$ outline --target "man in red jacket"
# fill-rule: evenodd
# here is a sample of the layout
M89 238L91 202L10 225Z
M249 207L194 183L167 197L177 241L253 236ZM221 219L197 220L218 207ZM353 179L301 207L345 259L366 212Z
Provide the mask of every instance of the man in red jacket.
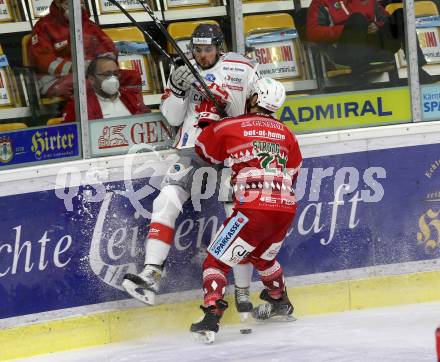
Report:
M110 56L100 56L92 61L87 70L87 96L88 116L89 120L126 116L150 112L150 111L144 104L140 86L131 86L121 87L119 80L121 72L117 62ZM63 117L63 122L72 122L76 120L75 113L75 104L72 98L66 105ZM139 75L138 84L142 83Z
M394 54L401 48L405 50L405 39L403 9L398 9L390 16L384 9L380 0L312 0L307 13L306 31L308 40L322 45L329 56L335 63L350 66L353 72L361 74L372 62L389 61L394 59ZM429 82L434 80L420 67L420 78L421 82ZM418 43L418 58L419 66L426 65L426 61Z
M202 320L191 325L191 331L196 338L206 343L212 343L219 328L219 321L228 304L223 299L227 282L226 276L233 266L245 262L251 262L258 272L265 287L261 293L260 298L268 302L253 309L252 314L255 319L266 319L275 316L289 316L294 311L287 295L282 269L276 257L296 213L296 201L293 189L302 161L301 153L296 139L290 129L271 115L285 102L285 90L281 83L269 78L262 78L256 82L253 95L249 101L249 114L228 118L212 123L203 129L195 144L196 151L202 158L211 163L221 165L227 160L232 170L232 184L234 191L234 212L225 222L208 247L208 255L203 264L203 281L204 303L201 307L205 314Z
M54 0L50 6L49 14L39 20L35 25L32 34L29 51L31 63L39 73L39 84L40 92L43 96L50 97L60 96L67 99L73 94L72 71L72 60L68 14L68 0ZM86 64L99 55L109 55L117 59L118 52L113 42L96 24L89 20L89 14L83 6L82 15L84 48L84 52Z

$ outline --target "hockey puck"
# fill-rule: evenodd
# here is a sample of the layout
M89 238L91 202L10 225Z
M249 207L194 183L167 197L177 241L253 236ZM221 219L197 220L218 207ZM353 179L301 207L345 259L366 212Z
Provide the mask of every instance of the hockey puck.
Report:
M243 334L250 334L252 333L252 329L251 328L248 328L244 329L240 329L240 333Z

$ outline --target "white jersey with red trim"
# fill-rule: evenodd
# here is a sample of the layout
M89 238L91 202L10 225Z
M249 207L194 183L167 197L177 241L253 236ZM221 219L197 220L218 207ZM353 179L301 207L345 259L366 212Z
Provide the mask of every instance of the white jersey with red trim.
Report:
M226 112L228 116L235 116L242 115L245 111L246 103L246 99L250 97L255 82L259 77L256 62L237 53L230 52L221 55L218 61L212 68L203 71L196 63L194 59L191 62L205 80L209 86L219 86L228 93L228 100L226 108ZM175 141L174 147L178 149L194 147L195 140L200 133L200 129L197 126L199 112L198 109L202 100L202 95L193 86L188 92L185 98L176 97L169 88L169 81L162 99L160 110L171 126L181 126Z
M234 203L235 209L257 209L288 212L294 213L296 209L296 202L293 187L302 163L302 156L296 138L289 128L279 121L265 114L247 114L238 117L227 118L204 128L195 143L195 150L202 158L211 163L222 164L226 159L228 166L232 167L232 182L234 189Z

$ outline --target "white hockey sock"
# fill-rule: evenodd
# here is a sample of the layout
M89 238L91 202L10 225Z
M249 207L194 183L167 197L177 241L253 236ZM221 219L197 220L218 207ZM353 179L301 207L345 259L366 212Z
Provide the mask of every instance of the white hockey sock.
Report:
M171 245L164 242L160 240L154 239L148 239L146 245L145 264L151 264L162 265L166 259L168 255L171 248Z
M151 223L160 223L172 228L174 228L176 220L183 208L183 204L188 200L190 196L182 187L175 185L166 185L161 191L154 201L152 214Z
M253 267L251 263L246 263L248 264L239 264L233 267L234 281L235 286L242 288L245 288L250 287L253 269Z
M176 220L180 213L185 202L190 196L182 187L174 185L166 185L153 202L153 209L148 238L146 241L145 264L153 264L162 265L168 256L174 237L174 229Z

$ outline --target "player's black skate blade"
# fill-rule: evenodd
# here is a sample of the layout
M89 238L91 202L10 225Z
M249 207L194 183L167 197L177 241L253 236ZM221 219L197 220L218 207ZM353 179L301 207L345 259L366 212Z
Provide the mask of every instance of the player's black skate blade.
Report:
M247 288L235 287L234 295L235 297L235 305L238 313L251 313L253 309L253 305L252 304L249 300L250 296L249 288Z
M156 294L154 290L151 289L149 285L145 283L146 282L137 275L128 273L124 275L124 279L122 285L125 290L129 295L145 304L151 306L155 305L155 298Z
M210 331L201 331L197 332L191 332L191 336L192 340L198 343L207 344L213 344L215 341L216 332Z
M248 313L252 312L253 308L253 306L251 302L239 303L236 304L236 308L238 313Z
M219 330L219 325L221 317L223 312L228 306L227 302L223 300L216 301L216 306L210 306L208 307L200 306L204 313L204 316L198 322L191 324L190 330L193 340L206 344L210 344L214 343L216 334Z
M260 323L264 324L277 323L288 323L297 321L297 318L292 315L274 315L268 318L264 319L258 317L253 314L252 315L254 322L255 323L260 324Z
M265 321L271 319L281 321L295 321L296 319L292 315L294 308L289 299L285 291L280 299L274 299L269 296L267 289L264 289L260 295L260 299L267 301L268 303L259 305L253 309L252 313L252 317L256 320L261 321Z
M208 344L212 344L215 340L215 336L219 329L219 325L220 317L214 314L215 307L210 307L206 308L202 306L201 307L205 314L203 318L198 322L192 324L190 328L193 340L200 343Z

